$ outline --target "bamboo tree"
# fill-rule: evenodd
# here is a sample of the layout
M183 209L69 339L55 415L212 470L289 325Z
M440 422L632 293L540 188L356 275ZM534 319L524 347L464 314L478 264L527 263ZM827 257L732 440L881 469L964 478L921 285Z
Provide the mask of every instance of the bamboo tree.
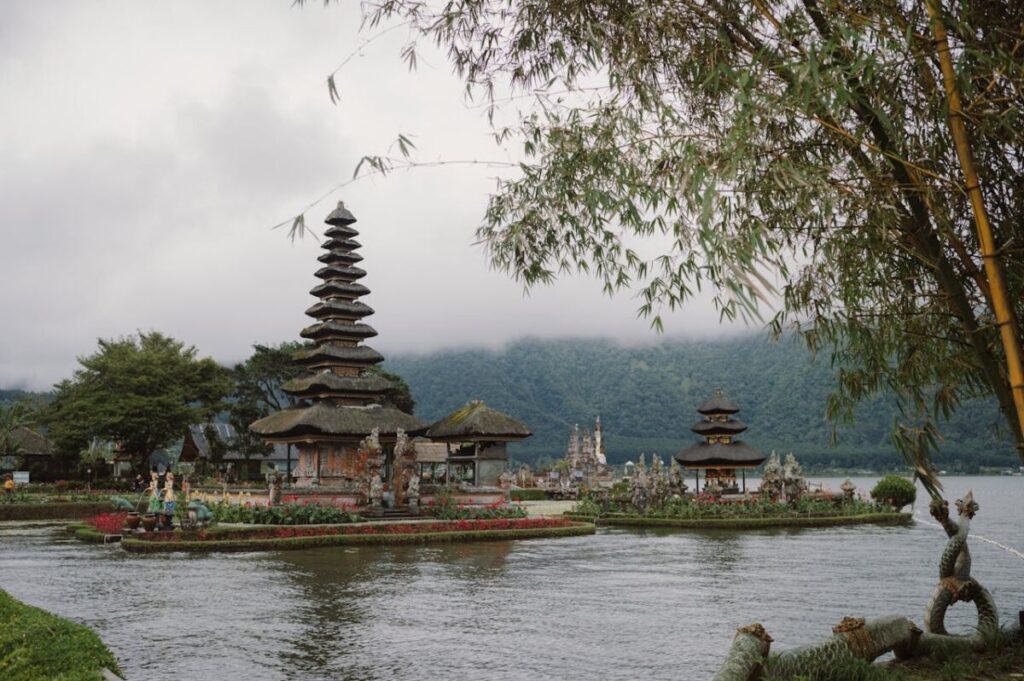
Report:
M992 228L989 222L979 178L975 168L969 134L967 130L947 33L938 0L927 0L927 9L930 16L936 51L943 78L943 85L948 102L948 122L965 182L964 188L969 197L983 260L984 269L988 279L991 304L995 314L1006 359L1009 381L1020 429L1024 432L1024 369L1018 328L1008 297L1001 261ZM1024 463L1024 442L1017 441L1019 459Z

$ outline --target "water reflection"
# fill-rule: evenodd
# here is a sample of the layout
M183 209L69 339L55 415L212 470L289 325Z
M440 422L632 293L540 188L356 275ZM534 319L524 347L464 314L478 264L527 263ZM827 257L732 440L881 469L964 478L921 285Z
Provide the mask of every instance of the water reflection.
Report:
M859 527L731 533L607 528L593 537L458 545L338 548L271 554L133 556L111 547L85 545L66 539L57 526L0 525L0 585L17 597L95 627L120 658L131 679L153 674L186 679L396 679L443 678L534 679L538 678L669 679L709 677L738 626L761 620L782 648L820 638L845 615L868 616L896 613L919 619L936 580L936 566L945 538L940 530L921 523L911 527ZM983 507L971 528L1018 549L1024 548L1024 508L1018 502L1022 479L978 478L947 481L952 499L972 485ZM1024 604L1024 561L985 543L972 543L975 576L994 593L1006 621ZM964 632L973 617L973 607L953 608L949 626Z

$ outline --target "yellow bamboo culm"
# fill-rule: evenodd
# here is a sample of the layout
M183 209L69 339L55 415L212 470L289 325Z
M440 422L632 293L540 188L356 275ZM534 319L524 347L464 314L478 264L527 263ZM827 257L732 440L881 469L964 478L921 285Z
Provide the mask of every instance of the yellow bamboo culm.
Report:
M1000 331L1000 335L1007 361L1011 390L1018 420L1024 433L1024 368L1020 344L1012 309L1009 303L1006 285L993 234L984 203L979 180L975 168L968 133L966 127L946 30L943 21L939 0L926 0L927 10L931 19L935 47L943 78L944 87L948 102L950 130L965 179L965 185L970 201L982 255L985 273L990 283L992 305ZM1019 457L1024 463L1024 444L1017 443Z

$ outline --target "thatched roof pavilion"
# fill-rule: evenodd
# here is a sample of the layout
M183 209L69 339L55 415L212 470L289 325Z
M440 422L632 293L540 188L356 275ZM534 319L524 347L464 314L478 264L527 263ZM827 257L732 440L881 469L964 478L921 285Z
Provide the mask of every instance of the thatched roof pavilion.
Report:
M473 400L432 425L426 430L426 435L429 439L437 441L463 441L467 442L500 441L505 442L521 440L532 435L532 431L524 424L505 414L487 406L483 401Z
M719 388L711 398L699 406L698 410L705 418L691 426L691 431L706 438L703 442L697 442L683 450L674 459L688 470L705 470L705 484L714 482L726 489L736 489L736 470L740 469L745 493L745 470L759 465L768 457L757 449L738 439L739 435L748 429L746 424L732 416L741 410L737 405L726 398ZM699 473L697 479L697 491L700 492Z
M457 482L480 486L496 486L507 465L506 443L523 439L533 434L528 426L506 414L489 407L481 401L474 400L430 426L425 435L432 440L447 443L449 468L448 478Z

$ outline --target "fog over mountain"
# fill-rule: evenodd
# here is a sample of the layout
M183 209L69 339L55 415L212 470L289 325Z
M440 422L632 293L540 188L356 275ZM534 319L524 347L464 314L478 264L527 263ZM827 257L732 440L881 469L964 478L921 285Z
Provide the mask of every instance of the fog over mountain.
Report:
M0 348L0 386L42 389L71 373L77 356L93 351L97 337L116 337L141 329L163 330L225 363L245 357L251 344L297 338L314 280L318 242L312 237L292 243L269 227L296 214L349 178L361 155L385 153L399 133L413 136L419 160L515 160L493 145L482 110L464 101L462 88L440 54L423 51L418 72L409 73L398 56L407 37L397 30L366 46L337 76L341 102L331 105L323 79L369 36L359 33L358 3L292 8L288 2L54 2L0 2L0 85L4 91L0 143L0 303L5 320ZM306 214L315 229L339 198L357 215L378 338L373 344L386 354L471 346L499 347L518 337L600 336L631 343L656 341L629 292L609 300L594 280L567 278L525 297L520 285L490 268L473 237L498 170L481 165L451 165L362 180L330 195ZM666 319L667 333L694 338L729 333L705 298Z

